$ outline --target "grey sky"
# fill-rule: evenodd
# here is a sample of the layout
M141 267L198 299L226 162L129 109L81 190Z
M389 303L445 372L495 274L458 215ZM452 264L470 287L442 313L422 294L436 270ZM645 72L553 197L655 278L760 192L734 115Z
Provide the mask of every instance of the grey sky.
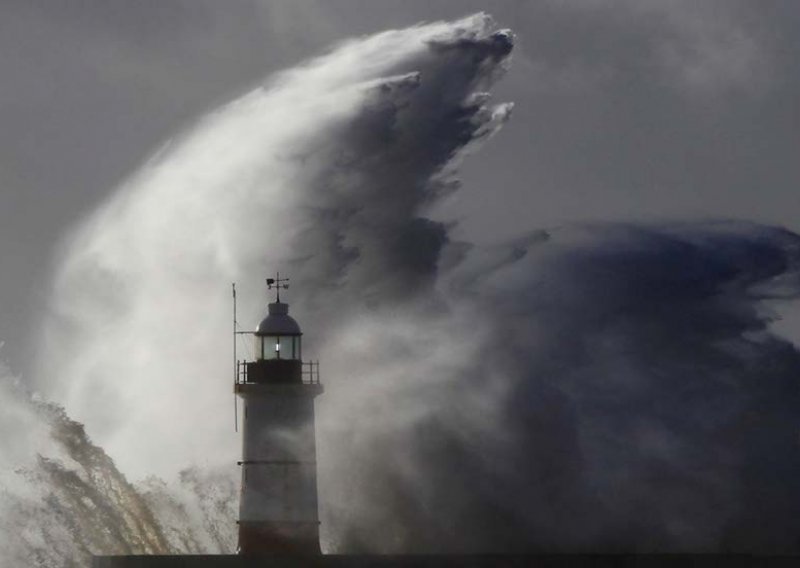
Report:
M494 240L524 229L590 219L645 220L738 217L800 229L798 212L800 61L800 6L792 0L637 1L633 0L532 1L410 0L399 2L360 0L197 1L82 0L69 3L5 0L0 6L0 340L8 343L1 353L21 373L30 370L39 308L46 299L49 268L63 235L164 141L201 114L279 69L288 67L346 37L484 10L517 33L518 42L511 71L496 90L498 98L516 102L514 117L499 135L463 166L464 191L441 208L441 216L462 218L462 233L474 240Z

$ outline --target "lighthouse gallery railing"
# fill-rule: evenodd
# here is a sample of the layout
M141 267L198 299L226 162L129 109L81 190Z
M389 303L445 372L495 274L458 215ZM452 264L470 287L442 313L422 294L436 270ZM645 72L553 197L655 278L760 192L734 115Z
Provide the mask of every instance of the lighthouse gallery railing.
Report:
M319 360L316 361L305 361L301 362L301 373L302 383L308 385L320 385ZM247 363L252 362L245 360L236 360L236 384L244 384L248 383L247 367Z

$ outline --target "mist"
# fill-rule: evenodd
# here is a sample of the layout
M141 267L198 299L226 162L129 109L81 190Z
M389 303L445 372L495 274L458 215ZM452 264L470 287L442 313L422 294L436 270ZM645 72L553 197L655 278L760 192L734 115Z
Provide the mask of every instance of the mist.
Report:
M601 224L551 228L536 227L504 244L483 247L451 237L458 221L448 217L443 198L458 191L458 166L511 119L512 104L492 101L489 91L509 68L514 36L480 13L461 20L420 25L344 42L323 56L268 79L265 84L211 113L160 150L69 236L55 274L35 387L44 403L20 393L20 409L42 428L40 456L67 455L30 461L28 480L61 504L98 486L107 525L122 527L110 542L88 538L103 526L66 530L82 554L116 551L232 551L239 442L233 423L230 282L238 282L242 328L253 328L268 301L262 282L277 269L293 279L286 298L304 331L304 354L320 360L326 392L316 403L323 549L329 552L796 551L800 501L796 479L800 356L794 346L771 332L776 306L799 295L800 236L779 228L734 221L649 225ZM79 489L64 480L78 470ZM67 507L63 517L82 516L81 510ZM502 199L502 187L486 187Z

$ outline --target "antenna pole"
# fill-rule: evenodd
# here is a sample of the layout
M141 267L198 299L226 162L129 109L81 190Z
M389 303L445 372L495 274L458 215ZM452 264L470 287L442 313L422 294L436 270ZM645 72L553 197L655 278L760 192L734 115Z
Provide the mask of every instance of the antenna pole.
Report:
M238 380L237 340L236 335L237 322L236 299L236 292L235 283L232 283L233 313L233 364L234 408L235 430L238 433L238 403L236 397L235 386Z

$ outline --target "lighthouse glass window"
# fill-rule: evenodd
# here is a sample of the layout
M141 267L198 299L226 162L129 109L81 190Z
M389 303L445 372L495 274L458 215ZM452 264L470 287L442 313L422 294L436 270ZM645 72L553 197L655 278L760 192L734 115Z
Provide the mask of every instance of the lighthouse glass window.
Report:
M263 338L262 347L262 359L300 359L300 338L295 336L269 336Z
M289 336L281 337L278 343L276 343L276 348L278 351L278 358L285 359L294 359L294 346L293 337Z

